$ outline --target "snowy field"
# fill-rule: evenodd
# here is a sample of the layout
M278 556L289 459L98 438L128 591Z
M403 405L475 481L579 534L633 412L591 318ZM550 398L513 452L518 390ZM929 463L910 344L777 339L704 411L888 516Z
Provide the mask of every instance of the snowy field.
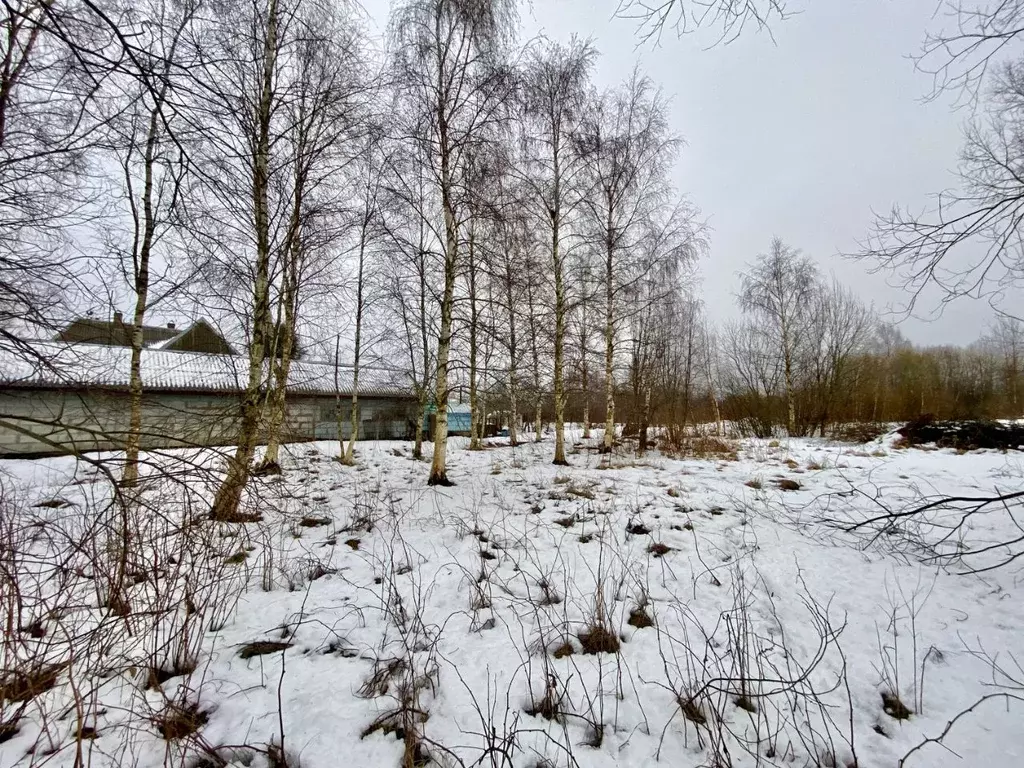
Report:
M0 765L380 767L423 765L538 766L898 766L940 766L1024 766L1024 604L1013 503L988 505L970 517L942 505L903 519L888 516L946 495L978 497L1022 489L1022 454L899 449L885 438L865 446L796 439L698 446L699 457L617 454L608 462L586 446L576 446L568 468L550 466L550 442L469 452L460 438L448 445L451 488L425 489L428 464L412 460L410 443L360 443L354 468L332 462L337 443L293 444L285 457L283 478L259 478L247 504L254 521L223 525L203 518L216 459L211 452L150 457L163 476L151 478L129 532L137 553L128 564L127 606L110 605L120 523L102 467L69 459L2 462L4 670L19 669L0 680ZM946 725L985 696L975 710Z

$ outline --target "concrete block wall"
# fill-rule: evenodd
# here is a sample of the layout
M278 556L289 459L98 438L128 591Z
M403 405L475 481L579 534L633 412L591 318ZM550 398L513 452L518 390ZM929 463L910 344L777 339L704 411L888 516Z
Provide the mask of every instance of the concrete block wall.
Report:
M12 390L0 390L0 456L54 454L68 452L122 449L129 425L129 401L127 393L101 390ZM144 398L142 448L230 445L236 440L241 404L238 394L149 393ZM333 397L304 396L288 399L282 439L289 442L317 439L337 439L336 403ZM411 406L404 400L368 399L361 401L361 437L385 439L406 437L407 429L406 413ZM347 411L343 429L343 439L349 438Z
M356 439L402 439L410 437L414 424L415 403L410 400L359 397L359 432ZM337 404L330 398L301 397L289 400L287 407L287 423L297 431L294 440L318 439L323 440L338 440ZM340 405L342 410L341 439L348 440L351 432L350 401L343 398Z

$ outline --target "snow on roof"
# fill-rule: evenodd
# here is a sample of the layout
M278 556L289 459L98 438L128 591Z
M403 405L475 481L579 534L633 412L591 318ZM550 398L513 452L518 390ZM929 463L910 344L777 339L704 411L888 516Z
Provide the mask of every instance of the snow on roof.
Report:
M230 344L216 328L203 318L199 318L184 328L176 328L173 323L164 326L142 325L144 349L165 349L180 348L188 351L218 354L235 354ZM130 322L125 322L121 313L117 311L113 320L109 321L86 317L76 319L60 331L52 340L68 344L95 344L126 347L131 347L134 327ZM191 336L188 344L179 347L179 342Z
M0 386L44 388L127 388L129 381L131 348L56 342L28 342L15 349L0 348ZM141 365L144 387L151 390L171 390L201 392L238 392L244 389L248 374L248 357L163 350L148 348L142 351ZM299 394L351 394L353 374L352 366L299 360L291 362L288 391ZM369 396L411 396L407 374L394 369L361 366L358 394ZM265 378L269 378L269 365L265 365Z
M191 330L193 326L189 326L188 328L179 331L174 335L165 339L146 344L147 349L159 350L166 349L184 336Z

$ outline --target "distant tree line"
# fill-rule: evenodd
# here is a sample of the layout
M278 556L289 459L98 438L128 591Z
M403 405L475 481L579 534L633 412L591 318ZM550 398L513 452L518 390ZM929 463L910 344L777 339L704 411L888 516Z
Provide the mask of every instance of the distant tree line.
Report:
M641 436L652 421L665 426L671 439L701 424L719 425L723 419L746 433L764 436L778 434L826 436L848 424L907 421L928 414L947 419L1022 418L1021 382L1024 371L1024 321L1001 315L978 341L968 347L944 346L915 347L897 330L836 281L824 279L811 259L777 239L743 276L738 302L744 316L714 332L702 317L700 301L690 299L681 313L661 313L666 341L659 347L652 337L633 336L634 353L629 374L631 384L640 376L648 358L658 359L649 391L623 386L628 431Z

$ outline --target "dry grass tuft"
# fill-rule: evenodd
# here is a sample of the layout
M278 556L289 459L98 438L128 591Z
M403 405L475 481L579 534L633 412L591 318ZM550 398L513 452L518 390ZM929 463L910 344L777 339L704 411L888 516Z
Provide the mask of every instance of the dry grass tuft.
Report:
M542 579L537 583L542 592L542 596L538 605L556 605L562 603L562 598L546 579Z
M61 498L54 498L39 502L33 505L34 508L55 509L63 509L72 506L70 502Z
M19 731L18 723L20 718L16 715L7 720L0 721L0 745L13 738Z
M16 670L5 674L0 680L0 701L11 701L22 702L27 701L53 688L59 675L67 665L63 664L54 664L50 665L41 665L27 671Z
M584 654L613 653L618 653L621 644L619 638L605 627L599 624L591 627L584 632L578 635Z
M650 533L652 530L639 521L632 521L626 525L626 533L633 535L645 535Z
M253 513L240 512L236 512L232 514L220 513L215 514L211 513L211 519L220 522L242 524L262 522L263 518L262 514L257 512Z
M786 491L798 491L802 487L800 483L790 478L780 478L775 481L776 486L781 490Z
M556 703L549 696L545 695L539 702L535 702L532 706L526 709L526 713L531 716L538 716L548 720L558 720L560 714Z
M630 612L627 623L631 626L635 627L639 629L653 627L654 621L647 611L645 605L639 605Z
M407 663L402 659L397 657L389 659L380 659L376 662L374 671L357 691L356 695L363 698L369 698L386 695L393 680L397 679L402 672L407 669Z
M538 716L550 721L560 721L562 716L562 697L558 690L557 678L553 675L549 675L546 682L544 696L538 701L534 701L530 707L525 710L530 716Z
M575 649L569 640L566 640L556 647L552 653L554 658L559 659L575 654Z
M403 740L405 735L404 729L401 723L401 712L389 711L379 716L366 727L360 734L360 738L364 739L376 733L387 735L392 735L399 740Z
M311 528L329 525L334 521L331 518L325 517L305 516L298 522L301 527Z
M745 482L746 486L756 490L759 490L763 488L763 481L759 478L753 478Z
M265 655L286 650L292 646L292 643L279 641L255 641L242 646L239 652L240 659L249 659L258 656Z
M173 665L165 667L151 667L148 672L147 681L147 688L154 690L159 690L164 683L176 677L188 675L196 669L196 663L192 660L188 660L183 663Z
M162 738L169 741L183 739L198 732L209 720L209 713L200 709L197 703L189 704L171 704L161 713L153 718L153 723Z
M734 701L735 705L741 709L751 713L757 713L757 708L753 701L747 695L739 695Z
M707 719L700 706L693 697L685 698L679 697L678 703L684 716L688 720L698 725L706 725Z
M720 437L712 436L697 436L699 437L684 438L671 448L664 451L670 455L677 455L682 457L704 459L738 461L738 452L736 444Z
M656 558L660 558L672 551L672 548L661 542L657 542L649 545L647 549L648 553L652 554Z
M379 716L361 732L360 738L366 738L375 733L394 736L398 741L404 742L403 751L399 764L403 768L411 768L430 765L432 760L419 735L420 726L428 720L429 714L408 706L401 709L386 712Z
M883 691L881 695L883 711L891 717L898 720L906 720L910 718L913 713L901 700L898 695L890 691Z
M566 488L566 494L580 498L591 500L596 499L596 495L592 489L588 487L571 484Z
M339 569L327 567L322 561L315 561L310 565L306 575L309 581L315 581L327 576L333 575L337 573Z

